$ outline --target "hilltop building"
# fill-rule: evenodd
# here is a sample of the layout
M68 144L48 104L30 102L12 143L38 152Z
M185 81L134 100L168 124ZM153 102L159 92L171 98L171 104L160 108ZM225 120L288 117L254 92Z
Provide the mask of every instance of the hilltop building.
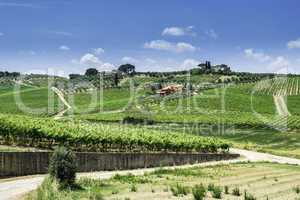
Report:
M227 73L231 72L231 70L229 66L225 64L223 64L212 66L210 62L211 61L207 61L204 63L202 63L197 66L204 72L209 73L213 72L216 73Z

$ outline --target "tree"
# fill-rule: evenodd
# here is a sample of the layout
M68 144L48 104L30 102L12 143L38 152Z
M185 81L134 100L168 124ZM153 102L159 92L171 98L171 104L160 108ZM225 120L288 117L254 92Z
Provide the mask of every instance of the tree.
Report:
M118 85L120 81L119 80L119 74L117 72L113 74L113 81L115 86L119 86Z
M49 172L50 176L55 179L59 182L61 186L66 187L74 185L76 177L76 168L77 170L76 162L76 158L74 154L69 150L64 147L58 147L53 153L50 163Z
M199 68L194 68L190 70L192 76L193 75L200 75L203 71Z
M81 75L79 74L69 74L69 78L71 79L75 79L81 77Z
M126 74L131 75L135 73L135 66L131 64L124 64L120 66L119 66L118 70Z
M88 76L95 76L99 74L97 73L99 73L97 69L93 68L90 68L86 70L85 75Z

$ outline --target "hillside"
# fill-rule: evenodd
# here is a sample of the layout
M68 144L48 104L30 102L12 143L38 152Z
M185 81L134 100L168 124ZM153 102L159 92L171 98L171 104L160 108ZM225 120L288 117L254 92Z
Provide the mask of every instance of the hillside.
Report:
M98 76L92 75L88 76L84 75L74 76L70 79L40 75L28 75L21 81L16 79L13 85L7 78L5 83L0 86L0 99L3 103L0 112L6 114L17 114L58 119L63 121L78 120L84 123L92 122L91 126L112 123L128 123L139 128L146 124L146 129L156 129L160 132L172 130L179 133L207 135L223 138L237 146L299 157L299 152L293 148L297 148L297 143L293 142L291 131L296 132L300 127L300 111L297 105L299 96L297 92L298 77L287 77L284 82L282 76L273 80L273 75L267 74L232 73L227 75L215 73L194 74L183 72L173 73L155 73L151 74L141 73L134 75L118 74L118 82L113 81L116 75L108 73L104 75L105 80L101 86ZM171 85L177 87L182 85L182 90L171 92L170 94L161 96L159 92L162 88L166 88ZM274 141L283 140L281 144L262 142L256 138L273 137ZM288 110L291 115L285 115L282 109ZM289 141L289 148L284 144ZM285 87L288 92L283 93ZM278 99L282 95L283 100ZM113 82L118 84L112 86ZM284 140L283 134L287 136Z

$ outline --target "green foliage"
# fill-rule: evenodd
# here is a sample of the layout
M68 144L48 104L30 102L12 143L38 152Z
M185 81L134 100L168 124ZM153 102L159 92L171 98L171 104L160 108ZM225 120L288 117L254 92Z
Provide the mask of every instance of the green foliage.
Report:
M205 198L206 194L206 189L203 185L202 183L201 185L197 185L192 188L192 192L194 200L203 200Z
M187 169L158 169L151 173L151 174L163 176L161 175L167 175L180 176L185 177L194 176L198 176L198 177L203 175L204 174L201 169L197 168L191 168Z
M112 179L116 181L118 181L124 183L137 184L141 184L150 183L151 181L144 176L136 176L132 174L122 175L116 174Z
M138 190L136 185L131 185L130 191L133 192L137 192L137 190Z
M229 194L229 187L227 186L224 187L224 192L225 194Z
M95 76L99 74L97 73L99 73L97 69L93 68L90 68L86 70L85 75L88 76Z
M241 196L241 193L239 188L237 187L235 187L232 191L232 195L237 196Z
M4 90L0 91L0 100L1 104L0 109L0 113L19 114L38 116L44 117L45 116L51 116L64 109L59 103L59 99L50 88L46 87L21 87L20 90L15 91L13 87L9 87ZM17 101L16 98L20 98L21 99ZM53 97L52 101L48 100Z
M208 191L213 191L215 187L216 186L212 183L209 183L208 186Z
M47 177L35 192L30 193L25 199L28 200L56 200L77 199L102 200L104 199L101 193L102 189L99 188L104 186L98 181L89 179L79 180L78 185L80 185L76 188L64 188L62 189L58 183L50 178Z
M174 185L176 186L171 186L171 191L173 195L174 196L187 195L190 191L190 189L186 186L185 186L178 184Z
M76 177L76 159L74 154L69 150L68 150L64 147L58 147L53 153L50 163L49 168L49 172L50 176L58 181L61 186L65 186L69 187L74 185Z
M211 191L212 193L212 197L217 199L221 199L222 197L222 188L219 186L214 186L213 190Z
M293 190L296 192L294 193L300 194L300 186L298 185L293 188Z
M256 200L256 198L251 194L247 193L247 191L244 191L244 200Z
M57 183L48 178L46 178L43 182L41 186L37 189L35 198L31 198L37 200L46 200L44 199L51 200L55 200L62 199L60 194L58 190L59 187ZM28 199L30 199L29 197Z
M126 74L130 74L130 75L135 73L135 66L130 64L124 64L120 66L119 66L118 70Z
M93 124L93 126L87 123L83 123L78 121L57 121L50 119L34 118L22 116L6 115L0 114L0 134L4 141L8 143L23 143L28 145L37 146L48 148L55 144L67 144L78 151L80 150L91 151L109 151L113 150L124 151L161 151L165 150L180 151L216 152L223 147L225 142L216 138L204 137L185 134L168 131L151 130L145 127L124 126L108 124Z

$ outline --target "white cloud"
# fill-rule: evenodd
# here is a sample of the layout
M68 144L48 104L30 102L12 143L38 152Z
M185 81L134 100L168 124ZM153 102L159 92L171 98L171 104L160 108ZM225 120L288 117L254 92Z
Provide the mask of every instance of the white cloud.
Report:
M103 63L98 57L93 54L89 53L88 53L84 55L83 55L80 60L79 63L87 67L92 67L96 68L100 71L109 71L114 69L116 67L113 64L109 63Z
M69 36L67 37L73 36L73 34L69 32L63 31L47 31L48 33L57 35L62 36Z
M211 29L209 31L208 29L205 33L207 36L215 40L218 39L219 36L218 35L215 31L216 30Z
M4 36L4 33L0 32L0 36Z
M247 57L263 63L266 63L269 70L274 73L288 73L292 71L290 70L294 70L290 67L290 61L286 58L282 56L278 56L276 57L268 55L262 52L256 52L252 49L245 49L244 52L246 56Z
M80 62L81 64L90 66L93 65L102 65L102 63L99 59L99 58L92 54L89 53L85 54L85 55L81 57Z
M270 61L271 59L271 57L270 56L265 54L262 52L256 52L252 49L246 49L245 48L244 53L246 56L247 57L253 59L257 61L263 62Z
M191 51L192 52L196 50L196 49L197 48L192 45L188 43L180 42L181 43L177 43L176 46L176 51L181 52L187 51Z
M185 35L185 32L183 28L177 27L168 27L164 29L162 33L162 35L168 35L177 36L181 36Z
M127 63L134 64L138 63L138 60L132 57L124 56L126 57L124 57L121 59L123 63Z
M277 56L279 57L274 58L270 64L269 65L269 66L272 70L273 71L284 73L284 72L288 72L288 68L290 64L290 63L286 58L282 56Z
M103 63L100 69L102 69L104 71L108 71L112 70L116 68L114 64L108 63Z
M5 2L0 2L0 7L22 7L26 8L24 7L31 8L37 8L41 6L34 4L21 3Z
M194 46L188 43L181 42L177 43L173 43L163 40L152 40L154 41L147 42L144 44L144 48L151 49L159 50L170 51L179 53L184 52L193 52L197 49Z
M103 54L105 52L103 48L94 48L96 49L92 49L93 53L97 55Z
M290 41L287 43L287 47L290 49L296 48L300 48L300 38L297 39L292 41Z
M70 49L68 46L64 45L63 45L59 47L60 50L65 51L69 51Z
M189 69L195 67L202 62L199 61L194 59L185 59L181 65L181 68L185 69Z
M175 27L176 26L172 27L167 27L163 30L162 35L164 36L168 35L173 36L179 36L188 35L195 36L196 34L197 33L193 32L193 26L190 26L185 28L179 27Z

